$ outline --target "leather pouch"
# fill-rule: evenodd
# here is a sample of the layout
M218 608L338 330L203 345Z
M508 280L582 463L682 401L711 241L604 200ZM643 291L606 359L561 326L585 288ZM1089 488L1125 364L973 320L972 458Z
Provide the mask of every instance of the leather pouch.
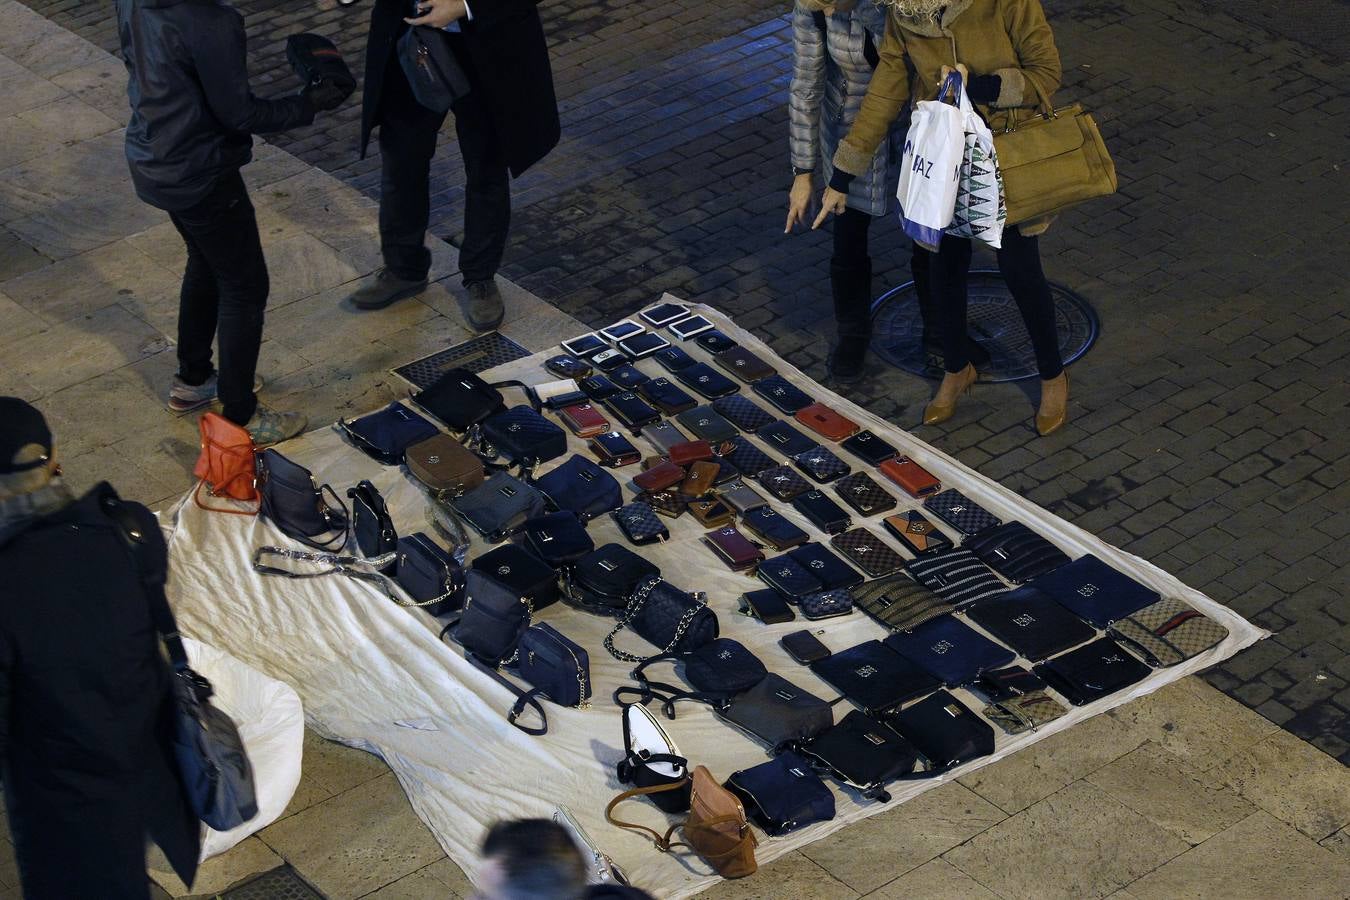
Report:
M729 463L743 476L753 478L768 469L774 468L777 464L765 453L743 436L738 435L722 444L719 448L720 458Z
M1138 682L1150 674L1150 668L1125 650L1111 638L1102 638L1035 666L1034 672L1075 706L1081 706L1110 695Z
M819 483L826 483L837 480L848 474L850 470L845 462L823 447L817 447L811 450L797 455L792 458L795 465L804 472Z
M656 491L671 487L682 482L687 474L683 468L667 460L660 463L634 476L632 480L637 487L644 491Z
M841 499L863 516L871 516L893 508L897 505L897 500L880 485L863 472L855 472L844 477L836 483L835 490Z
M828 534L837 534L849 528L851 521L849 513L818 489L812 489L792 499L792 506L818 528Z
M1032 586L1024 586L1015 590L974 604L967 612L968 617L998 639L1032 662L1037 662L1094 638L1096 631L1041 590Z
M569 354L559 354L545 360L544 365L546 370L564 379L578 379L586 377L592 373L592 367L588 362Z
M611 513L616 523L630 543L639 546L666 541L669 536L668 528L661 522L656 511L647 503L640 501L634 501Z
M790 550L788 555L811 571L822 583L823 589L830 590L842 588L847 589L855 587L863 582L863 576L819 543L806 543Z
M667 454L672 447L689 441L688 437L672 422L664 420L646 426L641 431L641 436L645 439L663 455Z
M680 414L676 416L676 421L696 437L715 443L732 439L739 435L736 427L718 413L710 406L704 405Z
M987 529L965 541L962 545L1010 582L1020 584L1058 568L1070 561L1068 556L1047 540L1020 522L1013 521Z
M603 401L607 409L626 427L635 435L639 433L640 429L659 420L660 414L640 397L631 391L626 391L608 397Z
M932 512L964 535L974 535L983 530L1000 524L1000 520L956 489L949 489L928 497L924 502L924 508Z
M703 363L696 363L695 365L686 367L674 373L678 380L702 396L711 399L723 397L738 392L740 388L734 381Z
M670 518L677 518L687 510L690 498L685 497L676 490L667 488L653 491L644 491L636 496L635 499L647 503L660 515Z
M885 645L921 667L948 687L957 687L973 681L986 671L1009 665L1016 658L1014 653L977 632L954 616L945 616L928 622L910 631L893 633L884 640Z
M719 464L707 461L698 461L689 466L686 477L679 486L679 491L687 496L694 498L704 497L711 489L720 471Z
M991 570L964 548L954 548L940 553L928 554L908 562L905 567L913 577L955 605L961 607L1006 593L1008 589Z
M821 403L817 402L796 411L793 416L801 424L831 441L839 441L857 434L861 428L858 424L832 409Z
M759 547L745 537L733 526L724 526L713 531L704 536L703 541L732 571L742 571L752 568L764 560L764 556Z
M714 361L721 367L747 383L752 383L776 374L776 370L769 364L740 345L714 354Z
M891 574L904 567L904 559L895 551L874 534L865 528L857 528L832 537L830 544L870 577L876 578Z
M654 406L667 415L671 415L691 409L698 405L696 399L666 378L661 377L645 381L637 391Z
M722 415L742 431L752 433L776 420L774 416L764 410L752 401L739 393L715 400L712 405L713 409Z
M878 467L882 474L905 490L911 497L923 498L939 492L941 485L939 480L908 457L902 456L881 463Z
M559 413L559 417L572 433L583 438L588 438L610 431L610 423L601 412L589 403L584 403L563 408Z
M840 446L851 454L870 465L877 466L894 457L898 454L898 450L887 442L870 431L864 430L842 441Z
M713 460L714 454L712 446L707 440L697 440L695 441L688 441L672 446L669 450L667 455L670 462L680 466L688 466L696 462Z
M734 522L735 518L734 510L718 499L691 499L688 504L688 509L692 516L706 528L716 528Z
M1103 628L1162 599L1159 594L1111 567L1093 555L1087 555L1034 580L1033 585L1045 592L1076 615L1099 628Z
M787 414L794 414L799 410L810 405L815 401L781 375L772 375L753 384L752 389L776 408Z
M602 465L608 468L618 468L636 463L640 460L640 453L626 437L617 431L597 435L588 443L588 447Z
M766 505L742 513L742 521L745 527L776 550L786 550L804 543L810 539L808 533L797 526L770 506Z
M880 642L873 639L809 664L814 673L839 691L850 701L869 714L881 714L940 686L933 677Z
M405 461L411 475L438 499L460 496L483 483L485 476L484 464L479 457L448 435L438 433L407 448Z
M907 573L897 573L854 587L853 592L856 605L881 624L894 631L910 630L936 618L954 611L956 607L928 588L914 581Z
M655 352L652 357L666 370L673 373L696 364L696 360L680 347L671 346Z
M817 441L803 434L787 422L782 420L775 420L756 431L756 436L772 449L788 457L811 450L819 446Z
M758 568L757 575L764 583L777 590L791 602L795 603L803 596L819 592L825 589L823 583L809 569L787 554L766 560Z
M947 549L953 546L951 540L915 509L886 517L883 522L887 530L897 538L909 551L917 556Z
M1204 652L1221 642L1228 634L1227 628L1218 622L1205 616L1178 598L1165 598L1114 622L1109 632L1115 639L1137 653L1152 666L1161 667L1176 665Z
M575 381L571 379L562 379L543 383L533 386L533 390L543 408L558 411L567 407L586 403L589 399L583 392L579 390Z
M756 479L765 490L778 500L788 501L812 489L810 484L788 466L782 465L763 470L756 475Z
M768 506L768 501L738 476L734 479L718 487L716 495L743 516L750 511ZM730 463L726 465L734 469Z

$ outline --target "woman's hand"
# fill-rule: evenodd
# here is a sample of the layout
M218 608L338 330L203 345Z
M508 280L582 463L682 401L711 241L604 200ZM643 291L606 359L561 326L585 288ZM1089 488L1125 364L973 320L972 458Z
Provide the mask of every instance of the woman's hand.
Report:
M968 69L964 64L958 63L954 69L961 76L963 83L968 83L969 79ZM948 75L954 71L952 67L944 65L941 70L939 78L939 84L945 81Z
M467 9L465 0L420 0L417 10L419 17L415 18L404 18L405 22L410 25L422 25L442 29L467 15Z
M821 209L812 226L813 230L818 229L826 220L831 213L838 215L843 213L846 208L847 194L827 186L822 196L821 203Z
M810 173L796 175L790 189L787 220L784 234L790 233L796 224L805 224L808 216L811 203L812 177Z

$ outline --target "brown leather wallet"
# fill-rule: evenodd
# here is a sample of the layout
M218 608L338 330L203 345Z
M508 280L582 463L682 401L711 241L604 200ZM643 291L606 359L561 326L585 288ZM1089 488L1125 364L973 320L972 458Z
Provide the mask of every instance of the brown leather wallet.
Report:
M634 476L633 482L636 486L645 491L658 491L675 485L683 481L686 476L685 469L669 461L665 460Z
M584 403L566 407L559 411L559 416L563 422L573 433L582 438L588 438L611 430L609 420L589 403Z
M758 546L739 532L736 527L729 525L710 532L703 538L703 542L718 555L732 571L743 571L751 568L763 561L764 555Z
M730 524L735 521L735 514L731 507L717 499L701 499L688 502L688 510L704 527L715 528Z
M798 410L794 415L798 422L832 441L840 441L857 433L860 429L859 425L821 403L817 402Z
M915 498L922 498L937 492L941 486L940 480L906 456L900 456L881 463L878 467L879 471Z
M687 473L679 488L680 493L692 497L701 497L709 492L718 476L721 468L719 464L708 461L696 461L688 468Z
M677 465L686 466L698 461L712 460L714 453L710 442L703 440L693 440L671 446L667 452L668 459Z
M777 370L742 346L738 345L717 353L713 357L717 364L745 382L752 383L775 374Z

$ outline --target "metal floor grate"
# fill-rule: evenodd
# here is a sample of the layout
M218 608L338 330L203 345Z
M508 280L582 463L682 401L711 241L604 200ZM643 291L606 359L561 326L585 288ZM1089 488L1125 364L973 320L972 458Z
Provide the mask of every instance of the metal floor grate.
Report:
M323 895L308 886L290 866L283 865L264 874L238 887L234 888L219 895L220 900L324 900Z
M978 367L981 382L1014 381L1034 377L1038 374L1030 339L1014 299L997 270L972 269L968 281L968 326L971 336L991 353L990 361ZM923 326L913 281L886 292L873 305L873 351L883 360L904 370L930 378L941 378L944 370L940 356L926 352L922 345ZM1096 313L1083 297L1051 281L1061 355L1066 365L1083 356L1098 337L1100 326Z
M530 352L514 341L496 332L491 332L394 369L394 374L423 390L451 368L463 368L478 373L502 364L529 356Z

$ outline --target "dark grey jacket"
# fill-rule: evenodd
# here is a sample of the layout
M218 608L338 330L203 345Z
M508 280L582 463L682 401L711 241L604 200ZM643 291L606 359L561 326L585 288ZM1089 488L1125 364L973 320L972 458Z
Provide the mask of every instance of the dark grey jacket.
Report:
M266 134L311 124L315 110L306 97L296 96L275 100L258 99L250 90L246 64L246 38L242 16L223 0L116 0L121 45L129 75L128 94L132 115L126 131L126 154L137 193L146 203L170 211L182 211L202 200L221 177L251 161L252 134Z

